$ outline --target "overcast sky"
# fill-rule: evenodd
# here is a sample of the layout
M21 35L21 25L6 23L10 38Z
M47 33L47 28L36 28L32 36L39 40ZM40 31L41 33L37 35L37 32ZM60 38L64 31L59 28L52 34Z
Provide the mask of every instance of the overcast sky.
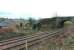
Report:
M55 16L57 12L58 17L59 16L74 16L74 0L0 0L0 16L2 17L15 18L26 18L30 17L37 18L49 18Z

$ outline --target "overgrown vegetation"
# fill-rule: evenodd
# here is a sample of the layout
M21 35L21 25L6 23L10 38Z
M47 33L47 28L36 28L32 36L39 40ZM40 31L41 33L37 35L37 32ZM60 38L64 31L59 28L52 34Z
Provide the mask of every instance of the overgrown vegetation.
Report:
M11 32L7 32L9 33L0 33L0 41L8 39L15 37L21 36L25 36L23 34L19 33Z
M74 17L55 17L51 18L48 18L36 20L32 18L30 18L26 21L25 19L21 19L22 23L21 21L17 26L16 24L16 27L19 31L20 33L11 32L9 33L0 33L0 37L1 41L3 39L5 39L18 36L26 35L30 35L35 33L39 31L47 31L56 30L60 28L63 28L63 25L65 21L71 21L74 22L74 21L73 21ZM1 18L3 19L0 19L0 22L4 21L6 19ZM9 19L8 18L8 20L9 20ZM13 18L13 20L14 20L14 19ZM19 18L19 20L20 20L20 19Z

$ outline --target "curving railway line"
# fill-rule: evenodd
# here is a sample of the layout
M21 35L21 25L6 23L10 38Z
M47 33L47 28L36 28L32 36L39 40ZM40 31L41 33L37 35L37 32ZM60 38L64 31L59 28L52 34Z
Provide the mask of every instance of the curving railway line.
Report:
M58 34L62 32L60 29L59 31L51 32L52 33L45 32L41 32L39 33L26 36L20 37L15 38L2 41L0 41L0 50L6 50L17 47L23 45L24 45L25 48L26 46L25 47L26 44L26 39L27 41L27 45L30 46L34 45L38 43L39 43L44 40L48 40L48 39L56 36L56 34Z

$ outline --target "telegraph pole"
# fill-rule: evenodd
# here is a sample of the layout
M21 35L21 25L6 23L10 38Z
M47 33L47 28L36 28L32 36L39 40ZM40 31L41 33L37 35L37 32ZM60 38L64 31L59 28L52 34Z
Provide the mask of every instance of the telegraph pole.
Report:
M56 21L56 27L57 27L59 19L57 13L55 13Z

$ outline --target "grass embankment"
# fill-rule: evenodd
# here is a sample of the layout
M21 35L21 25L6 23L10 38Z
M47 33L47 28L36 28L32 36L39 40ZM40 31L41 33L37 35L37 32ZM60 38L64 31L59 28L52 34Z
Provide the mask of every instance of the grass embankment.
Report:
M71 36L67 38L66 37L64 45L62 46L57 45L51 42L49 44L49 50L74 50L74 37L71 37Z
M15 37L21 36L25 36L23 34L19 33L11 32L7 32L9 33L0 33L0 41L8 39Z
M28 30L29 31L25 31L21 33L11 32L4 33L0 33L0 41L6 40L12 38L23 36L31 35L36 33L38 31L34 31Z
M51 32L56 31L51 29L50 29L48 30L26 30L21 33L10 32L6 33L0 33L0 41L5 40L12 38L21 36L25 36L35 34L39 32L48 32L46 31Z

